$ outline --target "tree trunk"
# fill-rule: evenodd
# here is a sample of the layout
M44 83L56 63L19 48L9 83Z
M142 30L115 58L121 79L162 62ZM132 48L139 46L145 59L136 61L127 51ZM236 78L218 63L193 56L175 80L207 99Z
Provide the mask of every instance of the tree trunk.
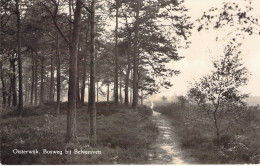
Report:
M120 78L120 96L119 94L120 98L120 103L124 102L123 101L122 94L122 82Z
M116 21L115 36L115 79L114 94L115 103L117 104L118 102L118 9L119 7L118 0L115 0L116 4Z
M2 89L2 93L3 97L2 95L2 101L4 107L6 104L6 89L4 80L3 69L3 61L4 60L0 59L0 70L1 74L0 77L1 75ZM2 17L2 13L0 13L0 55L2 55L2 25L3 21Z
M19 0L16 0L16 7L17 23L17 50L18 62L19 84L19 100L18 111L20 112L20 116L22 115L23 109L23 78L22 73L23 73L22 69L22 65L21 48L21 41L20 28L21 30L20 23L20 15L19 4Z
M12 87L13 81L12 80L12 76L10 76L10 83L9 87L8 100L8 107L11 107L12 103ZM10 67L11 69L11 66Z
M215 128L216 130L217 143L219 146L220 142L220 134L219 127L217 121L217 116L216 115L217 109L216 109L213 114Z
M89 24L87 23L86 38L86 53L83 60L83 76L82 80L81 95L81 103L83 104L85 99L85 95L86 83L86 77L87 61L87 54L88 48L87 50L88 46L87 48L88 44L88 36L89 28Z
M32 52L32 70L31 85L31 94L30 98L31 96L30 102L31 106L33 103L33 99L34 95L33 97L34 90L35 78L35 66L34 68L35 63L34 56Z
M96 82L96 91L97 103L99 102L99 98L97 97L99 97L98 92L98 87L99 89L98 84L98 82Z
M95 95L95 16L96 0L92 0L91 5L91 16L90 23L91 21L90 41L91 45L90 50L90 79L89 96L89 100L88 107L90 118L90 135L91 145L92 143L95 147L97 145L96 130L96 114Z
M45 70L44 61L44 57L41 57L41 77L40 92L40 104L42 104L46 101L44 101L45 91L44 85L45 75Z
M49 74L45 71L47 70L45 66L44 75L44 98L43 99L44 103L49 101L49 99L50 89L48 88L46 88L50 86L50 81Z
M57 35L56 44L57 44L56 49L56 62L57 66L56 64L57 70L56 68L57 72L57 96L56 111L57 115L59 115L60 111L60 100L61 84L61 63L59 49L59 35Z
M77 81L77 58L78 44L80 32L81 20L81 12L82 6L80 0L77 0L76 3L76 9L75 9L73 25L72 39L70 43L70 50L69 69L69 81L68 100L68 108L69 106L67 113L67 130L66 141L69 142L73 141L75 139L76 125L76 101Z
M141 105L143 105L143 88L141 91Z
M129 90L129 74L128 77L126 73L125 87L125 105L127 105L128 107L129 103L129 92L128 94Z
M109 96L110 98L109 93L109 87L110 85L108 81L107 86L107 103L109 103Z
M130 102L132 105L133 97L133 91L131 87L130 88L129 92L130 90ZM134 70L131 70L130 75L132 81L133 78L133 72L132 71ZM132 85L133 87L133 82Z
M87 101L89 101L89 97L90 85L90 74L87 74L87 90L88 94L87 97L88 95Z
M3 62L1 59L0 64L1 75L2 89L2 96L3 94L2 99L3 106L6 106L7 102L7 97L6 99L7 96L5 83L4 79L3 68Z
M10 63L12 70L11 82L11 86L12 90L11 89L12 99L12 104L13 106L17 106L17 99L16 84L16 74L15 61L14 56L11 60L10 58Z
M127 60L127 69L125 81L125 105L127 105L128 107L129 103L129 92L128 94L129 90L129 78L131 69L131 65L130 58L131 49L130 44L131 46L131 40L130 42L131 35L128 40L130 41L128 41L128 45Z
M54 101L54 72L53 61L53 57L51 54L51 69L50 84L50 94L49 98L50 102Z
M34 94L35 99L34 102L36 106L38 103L38 54L36 51L35 58L35 89L34 87L35 91L35 96Z
M137 107L138 103L138 51L139 53L138 48L139 31L139 15L140 7L140 3L141 2L137 1L136 18L134 29L135 36L134 41L134 46L133 63L133 100L132 107L135 108Z
M10 82L8 96L8 107L11 107L12 103L12 99L13 95L12 97L13 92L12 91L13 83L13 79L12 75L14 74L10 73L12 74L9 74L9 78ZM9 60L10 63L9 70L12 71L12 67L11 58ZM11 56L10 54L9 56Z
M69 40L71 43L72 39L72 5L73 1L71 0L69 0Z
M81 42L80 37L79 35L78 48L78 54L77 59L78 57L77 62L77 89L76 93L78 94L76 94L77 100L77 107L78 107L80 100L81 102L80 97L80 71L79 73L80 67L80 40Z
M29 81L30 80L27 76L25 83L25 101L24 99L25 106L28 102L30 92Z

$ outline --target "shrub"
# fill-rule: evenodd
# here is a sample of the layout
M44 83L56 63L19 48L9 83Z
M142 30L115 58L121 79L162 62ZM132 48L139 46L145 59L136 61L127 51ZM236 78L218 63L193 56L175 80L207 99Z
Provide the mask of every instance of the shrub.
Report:
M211 127L208 119L203 119L204 117L199 107L195 105L189 104L184 108L180 107L179 104L172 103L164 106L158 106L153 109L160 112L166 115L170 118L181 143L182 148L187 152L190 157L198 159L198 163L205 164L235 164L250 163L254 164L259 163L260 155L260 124L258 119L259 115L259 111L253 107L237 107L236 113L238 113L236 117L235 123L229 131L225 134L220 137L220 144L218 144L216 138L214 142L214 132Z

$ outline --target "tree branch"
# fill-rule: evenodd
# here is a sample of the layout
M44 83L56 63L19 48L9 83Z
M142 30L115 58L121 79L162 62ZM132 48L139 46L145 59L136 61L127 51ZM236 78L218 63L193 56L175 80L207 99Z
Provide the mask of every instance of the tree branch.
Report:
M92 11L81 1L83 0L79 0L80 3L84 9L90 13L92 13Z
M42 2L40 2L45 8L49 13L51 16L55 26L62 37L69 46L71 45L70 41L68 40L60 28L57 23L57 18L56 20L57 16L57 5L56 3L55 14L53 14L51 10Z
M8 22L10 18L13 14L11 13L8 17L6 21L5 20L5 24L3 21L2 28L4 28Z

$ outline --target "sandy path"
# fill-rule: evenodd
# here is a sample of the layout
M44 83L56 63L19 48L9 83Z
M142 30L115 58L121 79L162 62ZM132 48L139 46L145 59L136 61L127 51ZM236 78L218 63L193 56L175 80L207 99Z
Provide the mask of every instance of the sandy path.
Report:
M180 147L180 146L177 141L177 135L175 134L170 122L170 119L164 115L160 113L153 111L153 115L152 119L159 129L159 134L155 142L151 147L151 151L149 154L149 163L154 164L188 164L195 163L190 160L184 158L184 154Z

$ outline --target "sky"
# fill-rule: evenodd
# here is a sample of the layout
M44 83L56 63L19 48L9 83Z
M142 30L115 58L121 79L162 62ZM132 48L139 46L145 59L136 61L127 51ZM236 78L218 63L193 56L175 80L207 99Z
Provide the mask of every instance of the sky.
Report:
M192 32L192 35L190 39L192 43L190 45L188 49L183 50L179 51L179 55L185 57L185 58L177 62L170 64L173 68L181 70L181 74L170 79L173 85L170 89L162 89L162 92L149 98L154 99L164 96L185 95L190 87L190 82L194 82L194 80L197 80L204 75L208 74L213 69L212 64L212 59L224 51L221 52L224 42L216 42L216 37L221 36L221 32L213 30L207 31L202 31L198 32L195 28ZM248 69L251 74L248 85L242 89L243 92L248 93L252 96L260 96L260 87L259 89L260 81L260 35L253 35L250 37L246 37L243 41L242 48L242 58L245 65ZM221 7L223 0L186 0L185 5L189 10L189 14L192 20L195 20L199 18L203 15L203 12L208 10L212 7ZM260 0L252 0L252 6L255 10L251 13L260 20ZM229 0L229 1L238 3L243 4L244 0Z

